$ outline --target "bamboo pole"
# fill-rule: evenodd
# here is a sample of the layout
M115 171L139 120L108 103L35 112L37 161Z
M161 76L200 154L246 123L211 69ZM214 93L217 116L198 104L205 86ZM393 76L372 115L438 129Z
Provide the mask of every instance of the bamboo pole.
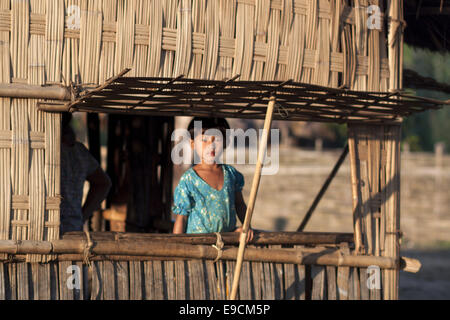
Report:
M71 109L70 107L65 104L59 103L39 102L37 102L36 107L37 105L37 110L46 112L51 113L69 112Z
M21 98L43 99L66 100L70 100L71 96L70 92L67 88L60 86L47 86L33 85L10 83L0 83L0 97Z
M339 245L343 243L349 243L353 242L353 233L335 233L313 232L261 232L255 231L253 240L251 242L252 245L279 245L283 244L288 245ZM160 241L170 243L199 244L206 245L212 245L216 243L217 239L217 235L213 233L207 234L166 234L142 233L98 232L90 232L90 236L93 241L118 240L141 241ZM234 245L239 244L240 235L235 232L224 232L220 234L225 245ZM85 240L87 235L83 232L68 232L63 235L63 240Z
M357 171L358 173L357 166L358 165L356 155L357 150L356 141L356 135L354 131L357 130L354 126L348 126L348 141L350 158L352 197L353 225L354 223L354 241L357 254L364 253L365 247L364 249L363 241L362 226L361 207L359 203L359 185Z
M247 236L252 216L260 180L263 163L266 151L269 131L271 124L274 106L276 100L275 96L271 96L268 105L264 124L262 137L257 161L248 205L243 226L243 229L241 234L237 259L233 280L232 291L231 290L230 300L235 300L237 292L242 265L245 249Z
M325 265L336 266L365 267L376 265L383 269L394 269L400 266L404 270L410 272L417 272L421 266L419 260L403 257L398 260L389 257L359 256L351 254L344 254L341 249L335 248L317 247L315 248L288 248L284 249L262 248L247 248L244 254L245 261L284 263L306 265ZM199 259L214 260L217 256L217 250L211 246L183 244L177 243L168 243L161 241L130 241L126 240L116 241L107 240L95 242L89 251L93 260L153 260L162 259L167 260L188 259ZM79 261L85 259L85 252L87 244L87 240L60 240L46 241L24 240L0 240L0 252L8 253L13 260L22 258L25 254L56 254L55 260L63 261L68 260ZM221 260L236 260L240 248L232 247L225 247L222 251Z
M385 241L385 251L383 255L394 258L399 256L399 238L398 233L400 226L400 210L399 203L400 199L399 195L400 189L400 152L399 148L400 132L400 127L388 126L386 128L389 133L388 145L390 150L386 170L386 182L388 185L388 196L386 205L387 209L385 223L385 239L380 239ZM402 88L402 76L403 66L402 62L403 34L404 23L403 16L403 1L399 0L391 0L387 2L388 28L388 43L389 81L389 91L394 92ZM383 298L386 300L397 300L399 288L399 274L398 270L392 270L383 274L385 280L383 288Z

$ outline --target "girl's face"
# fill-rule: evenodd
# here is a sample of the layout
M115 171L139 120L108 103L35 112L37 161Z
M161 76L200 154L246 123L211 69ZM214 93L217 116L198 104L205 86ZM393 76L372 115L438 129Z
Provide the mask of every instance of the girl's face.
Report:
M191 140L191 144L196 154L200 157L202 162L208 164L214 164L221 155L223 151L223 138L221 134L207 134L203 133L196 136L194 140Z

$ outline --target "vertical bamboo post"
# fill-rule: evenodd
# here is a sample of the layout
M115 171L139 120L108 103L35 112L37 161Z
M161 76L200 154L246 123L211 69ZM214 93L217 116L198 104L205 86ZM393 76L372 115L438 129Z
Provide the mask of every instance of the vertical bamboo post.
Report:
M255 171L252 183L251 191L242 231L240 238L239 246L232 286L232 290L230 296L230 300L235 300L239 283L240 276L246 243L247 234L249 229L259 185L261 174L264 158L266 152L269 130L271 126L273 111L276 99L275 96L271 96L268 105L265 118L262 137L261 138L258 155Z
M384 246L385 250L382 255L383 256L398 259L400 252L399 234L400 230L400 147L401 127L398 125L385 126L385 142L387 151L386 176L386 188L384 207L385 205L385 238L380 240L384 242ZM399 278L399 266L392 270L383 270L383 300L398 300Z
M350 159L351 176L352 198L353 224L354 222L354 232L355 252L359 253L364 253L365 249L363 244L362 223L361 211L360 203L359 176L358 177L359 164L357 160L357 139L355 131L354 126L348 126L348 140Z
M398 233L400 225L400 211L399 207L400 195L400 151L399 147L400 141L400 125L398 126L386 126L387 138L385 138L385 142L388 147L388 152L386 168L386 183L388 187L386 198L385 239L380 240L385 242L385 249L384 256L397 258L399 255L399 238ZM403 30L404 26L403 13L403 1L399 0L389 0L387 3L388 27L388 48L389 74L389 90L394 91L402 89L403 45ZM395 270L384 271L383 299L387 300L394 300L398 299L399 278L399 269Z

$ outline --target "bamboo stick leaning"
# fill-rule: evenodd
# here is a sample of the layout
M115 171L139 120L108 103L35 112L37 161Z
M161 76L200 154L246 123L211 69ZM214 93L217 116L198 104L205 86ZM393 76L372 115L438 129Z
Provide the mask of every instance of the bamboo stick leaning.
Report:
M262 168L267 146L268 135L272 120L273 111L276 100L275 96L271 96L267 108L262 137L255 170L249 201L241 235L240 240L236 266L233 279L232 292L231 290L230 300L235 300L237 292L245 249L247 236L252 216L261 175Z

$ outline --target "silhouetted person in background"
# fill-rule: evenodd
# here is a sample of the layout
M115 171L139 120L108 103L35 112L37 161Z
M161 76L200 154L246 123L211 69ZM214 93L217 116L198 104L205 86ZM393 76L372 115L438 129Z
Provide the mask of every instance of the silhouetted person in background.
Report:
M61 210L61 221L60 230L61 234L70 231L82 231L84 223L93 215L94 211L100 208L102 202L107 195L111 186L111 180L102 169L97 161L90 153L82 143L76 141L76 136L70 125L72 117L71 113L63 113L62 119L61 152L61 193L62 197ZM82 206L83 188L86 179L89 183L89 191L83 205Z

